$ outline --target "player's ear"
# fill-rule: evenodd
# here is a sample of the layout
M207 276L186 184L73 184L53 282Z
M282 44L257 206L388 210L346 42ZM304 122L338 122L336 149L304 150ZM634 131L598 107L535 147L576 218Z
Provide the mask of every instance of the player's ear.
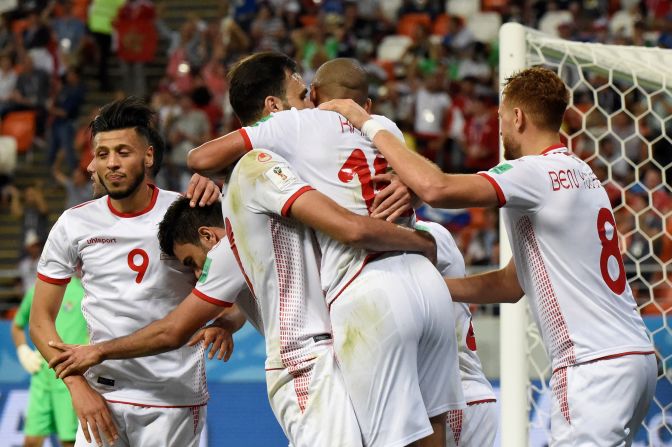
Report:
M282 102L278 97L272 96L267 96L264 101L264 106L265 110L269 113L276 112L283 110L282 103Z
M153 166L154 162L154 150L153 146L149 145L147 149L145 155L145 169L149 169Z
M526 118L524 112L519 108L514 108L513 111L514 117L514 121L513 123L515 127L518 132L522 132L524 130L526 123Z
M217 243L217 239L215 234L210 227L204 226L198 227L199 238L201 245L209 249Z
M365 111L370 114L372 109L372 102L371 98L367 98L366 103L365 101L364 107Z

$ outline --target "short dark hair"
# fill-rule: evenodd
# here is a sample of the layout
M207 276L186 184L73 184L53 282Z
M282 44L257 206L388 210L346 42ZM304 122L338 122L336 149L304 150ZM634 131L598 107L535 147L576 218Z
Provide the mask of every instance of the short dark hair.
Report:
M159 225L158 236L159 241L162 252L169 256L175 256L174 251L174 245L177 243L181 244L190 243L196 245L200 244L198 229L203 226L224 228L224 222L220 202L218 201L210 205L190 207L190 199L184 197L180 197L171 204Z
M246 57L235 64L229 73L230 88L229 95L231 106L243 125L253 124L261 118L265 97L274 96L285 99L286 95L285 82L287 78L286 71L293 73L297 72L298 67L295 61L285 54L277 52L259 52Z
M564 82L555 72L543 67L531 67L514 74L506 79L503 90L503 101L514 107L520 107L524 113L528 114L532 122L540 129L554 131L559 131L569 99L569 92Z
M136 132L147 140L148 144L154 148L154 163L151 171L153 178L157 175L161 168L165 146L164 140L154 125L155 113L142 99L132 96L111 102L100 108L99 113L90 123L92 138L101 132L131 128L135 129Z

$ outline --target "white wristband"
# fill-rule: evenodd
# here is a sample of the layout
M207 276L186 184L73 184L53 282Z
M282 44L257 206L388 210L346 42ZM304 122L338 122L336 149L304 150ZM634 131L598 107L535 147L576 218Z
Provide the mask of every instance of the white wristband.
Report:
M368 119L362 126L361 130L364 136L366 136L372 142L377 133L382 130L387 130L382 124L377 121L373 119Z

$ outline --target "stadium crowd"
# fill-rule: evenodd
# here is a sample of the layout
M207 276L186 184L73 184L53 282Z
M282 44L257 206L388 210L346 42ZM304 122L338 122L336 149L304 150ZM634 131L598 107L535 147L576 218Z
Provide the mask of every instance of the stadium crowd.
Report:
M26 111L34 122L34 138L27 152L42 151L55 179L67 192L67 207L87 199L86 167L92 158L88 125L100 104L90 104L82 75L84 66L95 61L97 90L145 97L158 113L159 127L168 144L165 166L156 180L160 187L183 191L190 174L185 162L188 150L240 126L228 102L227 69L242 56L254 51L273 50L288 54L299 62L307 85L322 62L337 57L354 57L366 66L375 112L393 119L404 133L408 146L436 162L445 172L475 172L493 167L498 161L498 27L512 20L568 40L672 48L672 9L669 2L658 0L532 1L414 0L380 1L306 0L272 1L243 0L222 2L219 19L205 21L193 13L174 30L163 17L169 4L147 0L40 0L22 3L19 9L3 13L0 23L0 115L5 122ZM564 130L575 153L589 161L609 192L621 235L626 265L636 295L646 312L659 313L672 307L672 292L663 267L672 257L672 240L669 233L672 192L666 167L671 164L672 142L660 134L672 135L672 121L659 119L672 113L672 97L663 93L650 97L654 113L642 112L649 97L638 93L619 95L619 86L600 90L596 96L599 109L592 109L594 91L608 81L592 74L586 78L590 85L575 85L572 90L574 107L567 113ZM447 213L425 207L419 213L426 218L439 221L453 231L469 266L499 264L498 213L486 209ZM27 247L47 238L42 184L21 191L13 185L11 169L1 169L2 213L10 213L23 222L22 239ZM145 66L156 59L166 60L165 75L159 80L148 78ZM121 80L110 76L109 65L119 63ZM24 261L35 259L28 247Z

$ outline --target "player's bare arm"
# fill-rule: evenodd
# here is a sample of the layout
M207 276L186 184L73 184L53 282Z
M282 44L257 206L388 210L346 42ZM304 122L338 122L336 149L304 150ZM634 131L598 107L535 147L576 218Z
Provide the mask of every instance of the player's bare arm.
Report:
M498 206L498 202L495 188L485 179L478 175L445 174L438 167L422 156L410 150L391 133L381 127L371 126L371 132L363 132L370 137L377 148L385 157L402 181L417 194L419 198L433 206L450 208ZM351 122L357 129L362 129L371 119L370 115L360 106L352 100L337 99L321 104L319 108L338 112ZM365 127L363 131L369 130Z
M292 205L289 215L305 224L328 235L332 238L353 247L376 251L408 251L423 253L434 262L436 257L436 246L432 237L425 232L410 229L384 221L352 213L318 191L312 190L301 195Z
M191 293L180 305L162 319L158 320L139 330L126 336L96 344L79 346L60 343L52 343L53 347L64 351L50 360L49 366L55 369L57 375L61 378L74 374L81 374L89 368L106 360L131 358L155 355L176 349L186 344L196 331L209 321L216 318L220 320L217 329L228 331L229 337L225 344L226 352L232 350L233 344L230 334L241 328L245 320L239 312L231 315L231 320L227 321L229 316L220 317L222 308L199 298Z
M86 380L80 374L63 379L71 394L74 408L81 424L85 437L90 444L90 432L95 440L101 446L103 436L112 443L118 438L117 429L114 424L106 402L99 393L92 389ZM50 340L62 341L56 330L55 321L61 305L66 286L47 283L38 278L36 282L34 298L31 309L29 326L31 339L45 359L50 360L60 352L48 345Z
M232 164L239 158L246 153L246 146L244 138L240 132L235 131L228 134L205 143L189 152L187 159L188 166L194 171L202 175L215 175L219 173L228 166Z
M512 258L505 268L497 270L463 278L444 278L447 285L451 293L453 301L478 304L507 303L513 303L518 302L524 293L518 281L515 264Z
M221 195L221 191L217 185L213 181L208 178L194 173L189 183L185 196L190 199L190 206L204 206L209 205L217 201Z

